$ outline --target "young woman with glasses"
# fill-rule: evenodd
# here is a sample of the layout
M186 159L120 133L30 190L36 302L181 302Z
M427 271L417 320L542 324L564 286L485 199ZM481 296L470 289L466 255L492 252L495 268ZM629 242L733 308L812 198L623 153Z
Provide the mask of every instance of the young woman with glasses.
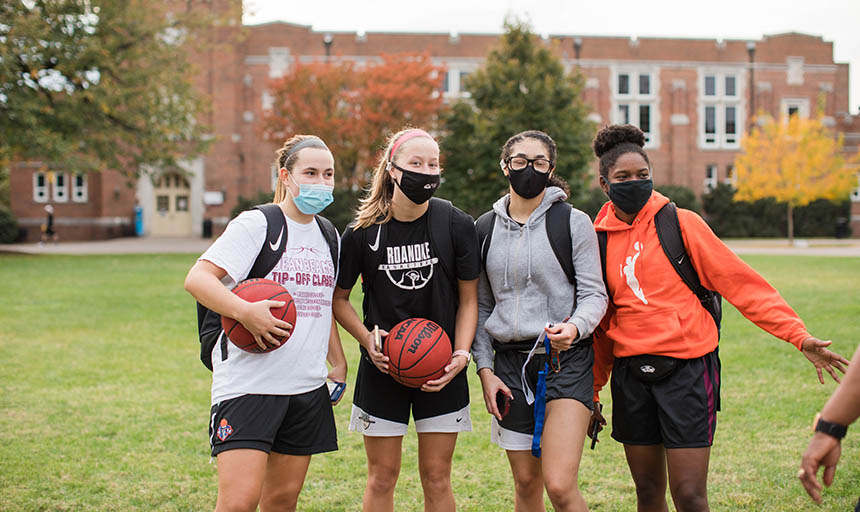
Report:
M509 180L509 191L493 205L491 237L479 234L486 259L479 280L478 298L479 312L478 327L472 349L480 377L487 411L492 415L491 441L505 449L515 481L515 510L544 510L544 487L556 511L588 510L577 484L579 463L592 407L593 357L590 334L605 313L607 300L601 274L596 236L588 216L579 210L558 206L568 211L563 228L569 230L575 281L571 283L554 251L546 227L548 210L556 203L565 201L569 192L566 182L554 175L557 149L553 139L541 131L525 131L510 138L502 148L500 167ZM533 410L545 403L545 414L536 420ZM544 336L549 340L551 354L545 354ZM525 398L534 393L534 404Z

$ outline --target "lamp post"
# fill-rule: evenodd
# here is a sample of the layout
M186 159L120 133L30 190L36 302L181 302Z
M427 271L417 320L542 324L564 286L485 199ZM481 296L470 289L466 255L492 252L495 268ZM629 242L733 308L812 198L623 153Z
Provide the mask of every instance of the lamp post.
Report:
M323 42L325 49L326 62L330 57L331 52L331 48L333 41L333 37L331 33L326 33L323 38Z
M756 49L756 45L754 41L748 41L746 47L747 52L749 59L749 101L748 128L748 132L752 132L753 120L755 113L754 69L754 58Z

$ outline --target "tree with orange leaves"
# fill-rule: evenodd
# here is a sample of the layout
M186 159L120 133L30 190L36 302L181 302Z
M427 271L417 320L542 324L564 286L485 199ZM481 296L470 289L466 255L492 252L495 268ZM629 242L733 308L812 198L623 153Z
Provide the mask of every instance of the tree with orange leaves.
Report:
M273 82L270 88L274 98L274 104L265 121L264 134L269 140L282 140L287 134L306 133L318 135L329 145L337 162L338 176L342 182L361 186L365 184L386 137L407 124L432 129L442 108L442 98L438 91L443 75L441 68L434 65L428 54L383 54L380 62L371 62L362 66L340 59L322 63L298 64L284 77Z
M860 154L846 157L842 150L843 136L835 137L819 119L805 119L793 114L790 118L772 119L756 129L742 141L742 152L735 160L737 191L734 200L749 201L770 197L787 204L788 236L791 243L794 239L793 209L805 205L816 199L840 200L845 199L856 184L856 175L860 159Z

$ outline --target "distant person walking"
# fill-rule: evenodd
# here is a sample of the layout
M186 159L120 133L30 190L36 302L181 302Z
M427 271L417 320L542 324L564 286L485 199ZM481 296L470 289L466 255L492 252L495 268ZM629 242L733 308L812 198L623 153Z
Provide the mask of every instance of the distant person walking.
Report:
M47 204L44 208L46 215L46 219L45 224L42 225L41 244L42 244L51 239L55 244L58 240L58 236L54 228L54 208L51 204Z

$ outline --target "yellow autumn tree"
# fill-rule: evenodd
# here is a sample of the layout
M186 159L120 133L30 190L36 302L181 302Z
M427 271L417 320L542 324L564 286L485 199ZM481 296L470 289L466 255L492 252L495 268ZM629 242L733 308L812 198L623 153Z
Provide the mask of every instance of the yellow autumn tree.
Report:
M793 243L794 235L793 210L817 199L839 200L845 199L856 184L856 175L860 159L860 155L847 156L842 152L843 136L834 134L818 119L806 119L794 114L791 118L771 119L761 126L757 126L742 142L742 152L735 159L736 184L737 190L734 199L738 201L753 201L765 198L772 198L787 204L788 238Z

